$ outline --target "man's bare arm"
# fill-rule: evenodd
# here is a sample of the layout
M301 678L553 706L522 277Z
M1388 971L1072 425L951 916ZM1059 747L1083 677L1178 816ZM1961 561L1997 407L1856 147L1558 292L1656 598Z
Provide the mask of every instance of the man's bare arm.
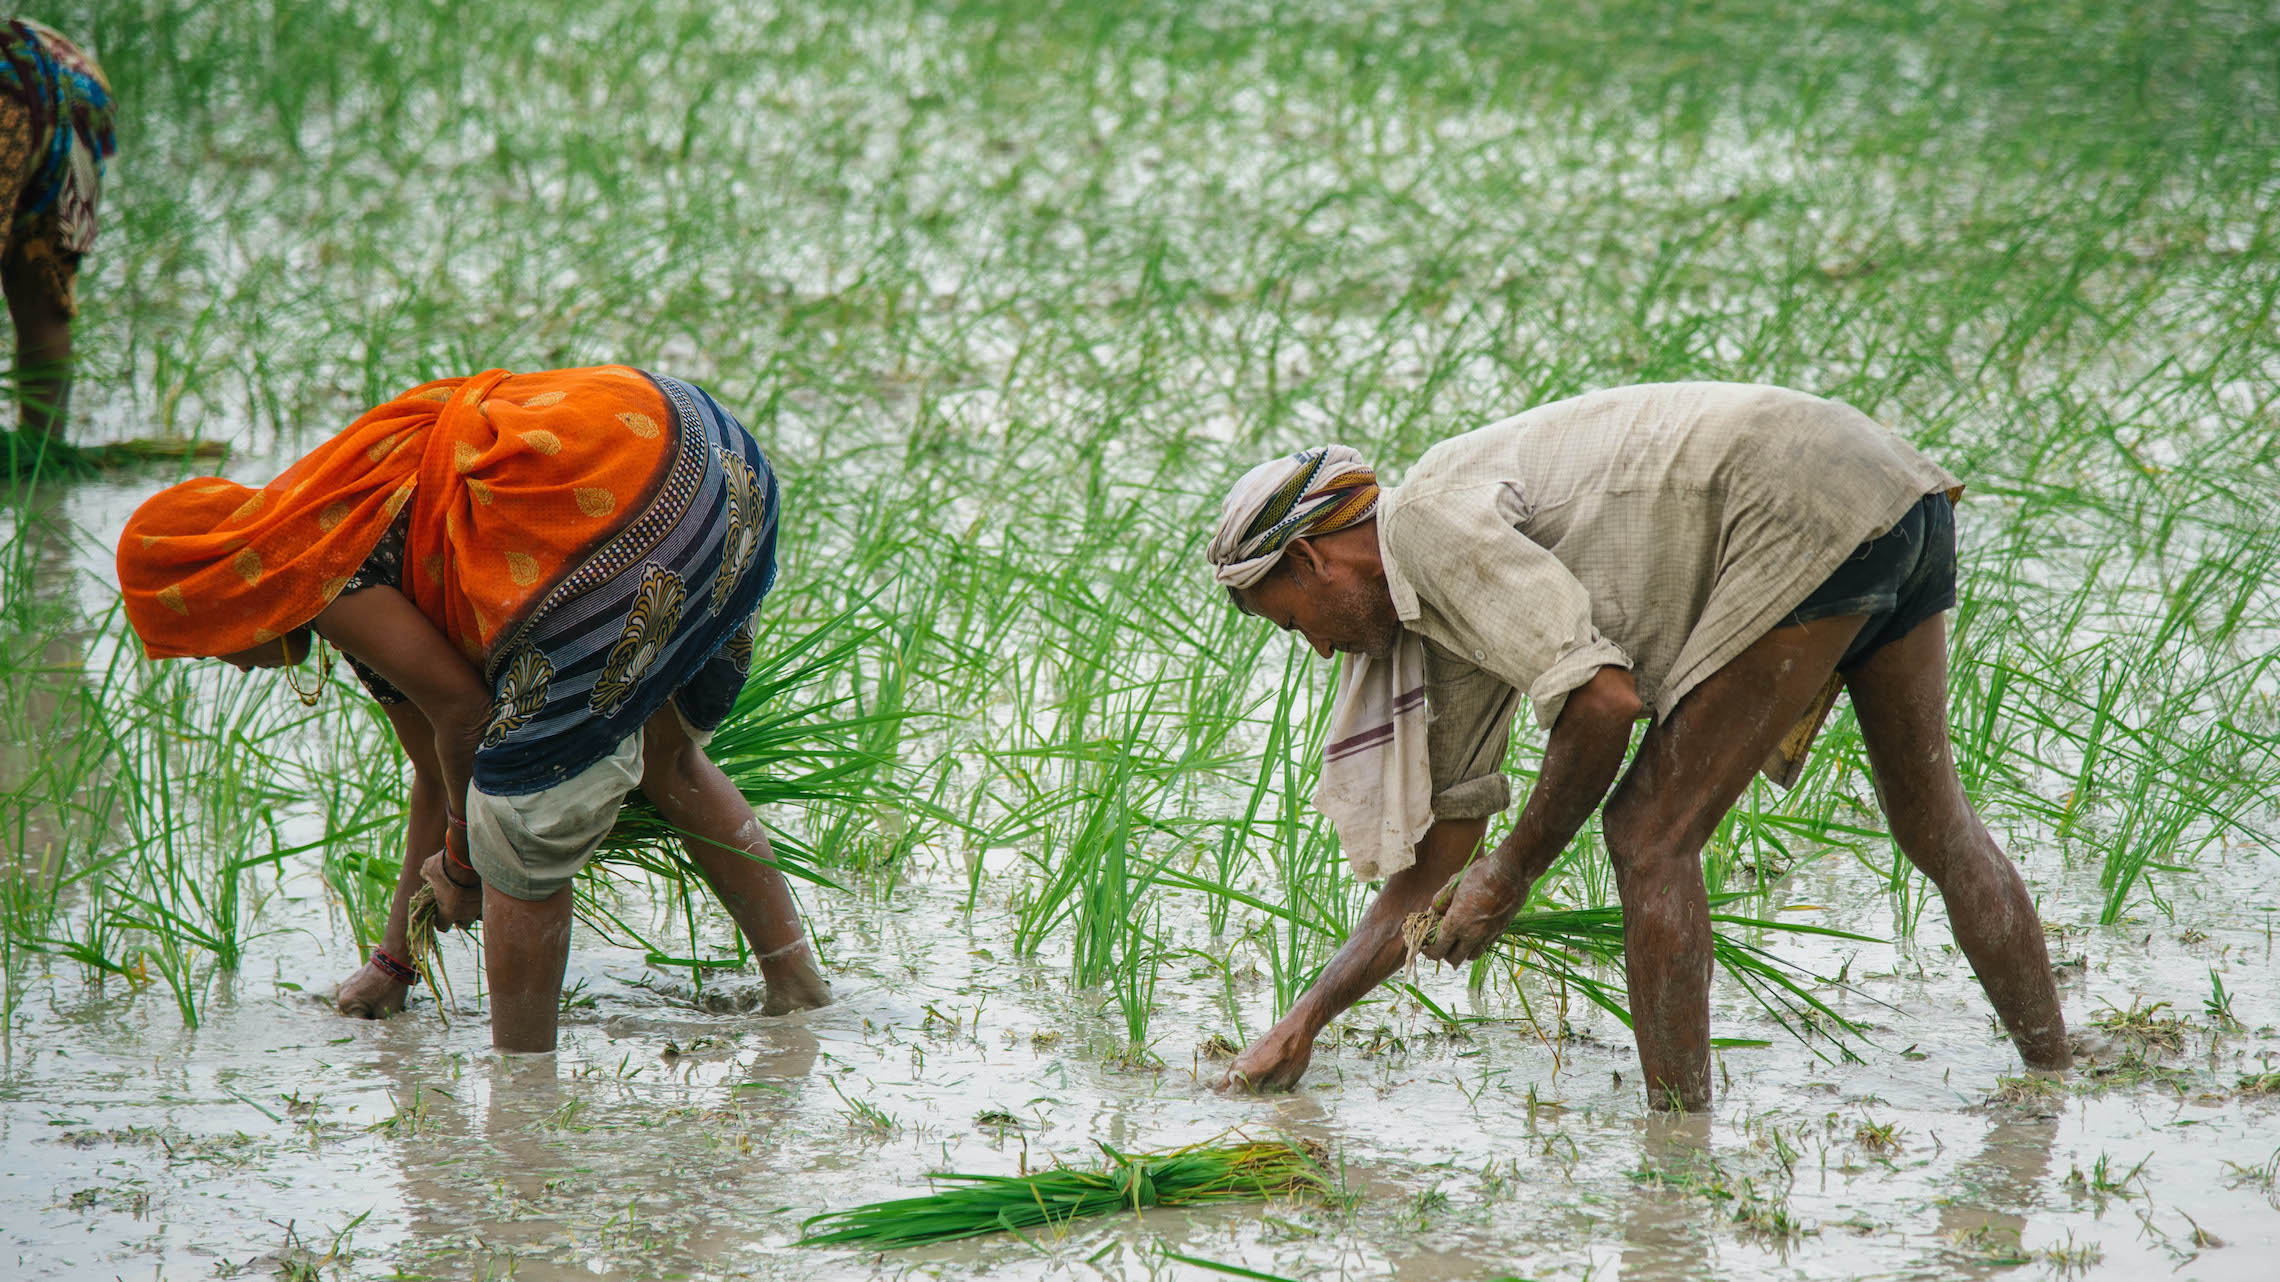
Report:
M1466 963L1486 951L1521 907L1535 881L1548 869L1603 800L1621 765L1641 705L1632 674L1608 665L1570 695L1550 735L1537 780L1510 834L1466 875L1426 955L1454 963Z
M1425 908L1479 847L1486 829L1486 819L1435 821L1418 842L1416 864L1388 878L1344 944L1284 1018L1237 1057L1222 1084L1260 1090L1289 1089L1305 1071L1316 1035L1332 1020L1396 971L1406 958L1400 928L1409 914Z

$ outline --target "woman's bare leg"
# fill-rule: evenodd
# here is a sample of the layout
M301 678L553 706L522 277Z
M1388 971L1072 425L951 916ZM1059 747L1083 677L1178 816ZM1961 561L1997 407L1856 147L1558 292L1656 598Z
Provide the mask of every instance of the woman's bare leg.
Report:
M683 730L676 711L669 705L650 719L645 728L643 791L667 822L684 832L683 846L736 923L759 962L768 991L762 1013L775 1014L827 1005L832 997L808 944L785 876L776 868L765 830L740 791Z
M484 957L489 984L494 1048L508 1052L552 1052L555 1048L561 989L569 952L574 891L567 886L542 900L522 900L487 885L484 891Z

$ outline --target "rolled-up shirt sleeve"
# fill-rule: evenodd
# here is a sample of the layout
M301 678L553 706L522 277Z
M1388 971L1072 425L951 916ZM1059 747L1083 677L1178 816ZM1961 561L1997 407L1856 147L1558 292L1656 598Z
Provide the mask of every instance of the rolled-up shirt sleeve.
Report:
M1499 484L1491 482L1440 492L1405 505L1383 534L1384 543L1419 600L1422 629L1463 661L1471 662L1527 695L1538 724L1550 730L1570 693L1605 666L1631 668L1629 656L1594 627L1587 590L1551 552L1523 535L1503 516Z

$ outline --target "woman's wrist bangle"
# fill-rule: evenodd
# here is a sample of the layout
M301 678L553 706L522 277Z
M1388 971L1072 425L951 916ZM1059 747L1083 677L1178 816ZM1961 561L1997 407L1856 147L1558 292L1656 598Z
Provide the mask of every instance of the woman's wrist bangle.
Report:
M375 948L371 956L372 963L397 982L409 985L416 985L420 979L419 972L409 964L396 958L383 949Z
M467 860L458 856L447 843L444 853L443 870L445 878L460 889L476 889L484 885L480 875ZM454 873L455 867L466 870L470 877L464 880Z
M467 852L467 836L462 828L447 829L443 850L444 875L452 884L463 889L476 889L483 884L481 876L473 867ZM466 880L454 874L455 867L466 871L470 875Z

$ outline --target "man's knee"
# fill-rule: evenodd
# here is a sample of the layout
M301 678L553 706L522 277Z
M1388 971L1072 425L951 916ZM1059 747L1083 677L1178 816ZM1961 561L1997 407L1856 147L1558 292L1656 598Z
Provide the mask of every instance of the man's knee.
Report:
M1944 883L1954 871L1971 869L1999 855L1960 787L1880 785L1877 789L1893 839L1910 861L1936 883Z
M1602 834L1620 883L1661 872L1665 865L1682 855L1672 838L1673 825L1643 798L1639 789L1619 787L1603 808L1601 815Z

